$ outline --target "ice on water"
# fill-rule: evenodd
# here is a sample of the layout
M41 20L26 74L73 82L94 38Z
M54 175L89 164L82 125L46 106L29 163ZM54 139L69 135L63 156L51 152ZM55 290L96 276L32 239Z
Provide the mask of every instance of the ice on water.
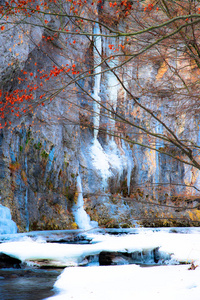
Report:
M30 239L12 242L8 242L0 244L0 252L10 255L19 259L27 263L36 260L46 259L55 261L62 266L68 266L59 277L54 287L59 294L48 300L74 299L85 300L93 299L97 300L124 299L128 300L137 299L154 299L187 300L191 299L195 300L199 300L200 290L200 266L193 270L188 270L189 266L187 263L193 263L195 266L200 265L200 229L185 230L181 229L181 232L175 233L165 229L149 230L150 229L137 228L134 234L130 234L118 236L99 233L85 233L87 237L94 243L77 245L69 244L48 243L43 240L34 241ZM82 267L78 266L85 258L91 255L96 255L103 251L115 251L131 253L135 251L150 251L158 247L163 258L168 257L164 265L153 266L144 268L137 265L109 266L98 266Z
M200 300L200 266L193 270L189 270L188 264L184 265L173 265L174 261L187 263L192 262L196 265L200 263L200 232L188 233L171 233L163 231L157 232L144 232L141 230L140 234L128 235L123 237L101 236L96 236L96 241L100 241L99 246L101 245L102 250L123 250L132 251L134 248L140 250L154 247L159 245L161 250L172 254L171 264L149 267L141 267L137 265L105 266L94 266L86 268L80 267L73 268L71 267L65 269L58 279L53 288L58 295L47 299L50 300L63 300L67 299L82 300L108 300L112 299L119 300L123 299L130 300L136 299L139 300L149 299L160 300L187 300L191 299L196 300Z

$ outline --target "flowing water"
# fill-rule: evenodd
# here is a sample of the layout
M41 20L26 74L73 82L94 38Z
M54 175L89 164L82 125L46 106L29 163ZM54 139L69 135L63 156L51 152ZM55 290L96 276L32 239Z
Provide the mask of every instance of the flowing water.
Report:
M198 300L200 293L200 284L199 280L200 268L196 268L200 263L200 228L157 228L109 229L92 228L90 219L84 210L82 194L81 176L77 177L77 209L74 213L77 222L84 230L45 231L41 232L15 233L9 210L1 206L1 222L4 234L0 234L0 300L16 300L71 299L83 300L120 299L132 300L132 293L136 293L134 299L144 299L153 290L152 299L168 299L175 300L179 299L186 300L191 299ZM169 289L162 283L171 280ZM147 290L143 290L144 278ZM139 268L144 265L152 267L149 268ZM7 269L10 264L12 268L5 270L5 264ZM17 259L17 265L13 258ZM183 265L189 263L191 266ZM144 293L143 298L140 293ZM59 293L57 297L55 293Z
M54 293L52 289L55 282L61 271L56 271L58 270L52 271L41 270L33 271L22 270L8 269L2 269L0 272L0 299L3 300L41 300L54 295Z
M75 299L79 300L120 299L132 300L131 296L136 290L137 299L143 299L140 294L144 292L142 285L147 285L147 295L153 290L155 296L169 294L167 299L162 297L158 299L189 300L188 295L194 295L191 299L198 300L200 288L199 279L200 269L191 268L191 262L195 262L193 268L200 264L200 228L153 228L149 229L139 228L132 229L98 229L85 232L80 230L36 232L23 234L5 235L4 239L0 235L0 252L9 254L19 258L21 254L26 262L33 263L42 261L42 267L44 268L44 263L49 260L59 263L64 261L66 268L55 269L55 266L44 269L37 269L29 264L21 269L0 269L0 300L38 300L51 299L56 300ZM170 280L170 289L166 288L165 282ZM68 263L73 261L75 263L73 267ZM146 268L139 268L144 265L152 267ZM125 293L124 298L121 294L123 289ZM182 299L182 294L188 296ZM70 262L65 258L71 258ZM176 284L173 283L176 277ZM178 296L173 299L173 295ZM181 265L189 263L190 265Z

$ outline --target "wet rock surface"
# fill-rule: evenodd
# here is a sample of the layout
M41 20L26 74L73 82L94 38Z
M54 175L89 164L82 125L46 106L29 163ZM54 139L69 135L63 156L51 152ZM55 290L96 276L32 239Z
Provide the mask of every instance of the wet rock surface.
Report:
M17 268L17 269L21 268L21 262L20 260L13 257L7 255L3 253L0 253L0 269L5 268Z
M155 265L159 263L159 262L162 263L162 257L160 253L159 252L159 248L155 248L155 249L148 251L138 251L131 253L111 252L104 251L99 254L99 265L122 265L131 264L150 265Z

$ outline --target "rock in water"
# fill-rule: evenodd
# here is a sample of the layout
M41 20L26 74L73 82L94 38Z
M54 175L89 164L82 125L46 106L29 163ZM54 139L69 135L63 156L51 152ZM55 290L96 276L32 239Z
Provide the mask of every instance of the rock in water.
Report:
M17 268L17 269L21 268L20 263L21 265L21 261L20 260L7 255L3 253L0 253L0 269L3 268Z

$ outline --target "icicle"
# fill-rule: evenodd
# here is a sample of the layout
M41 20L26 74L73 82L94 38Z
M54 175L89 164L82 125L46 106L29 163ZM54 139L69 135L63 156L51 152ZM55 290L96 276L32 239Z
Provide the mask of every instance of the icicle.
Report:
M94 137L96 140L98 133L99 129L100 117L100 105L101 99L99 95L100 90L101 76L101 66L97 66L101 63L101 55L102 51L101 38L100 36L96 36L95 38L94 36L94 45L93 49L94 63L94 84L92 97L95 99L93 107L94 113L93 121L94 129ZM100 30L98 22L97 24L96 22L93 29L93 33L96 34L100 34Z
M11 214L9 208L5 207L0 204L0 234L12 234L17 233L17 227L14 221L12 221L11 216Z
M159 154L156 150L155 154L156 158L156 165L155 176L154 183L159 183L159 172L160 168L159 163ZM163 128L162 124L161 124L157 122L155 129L156 134L158 134L162 135L163 133ZM159 149L160 147L164 147L164 143L163 140L157 139L156 144L156 149L160 150Z
M28 186L26 186L25 202L25 206L26 220L26 230L29 231L29 217L28 202ZM26 175L28 171L27 160L27 155L25 158L25 165Z
M127 143L127 147L124 141L122 139L122 144L123 150L125 153L127 168L127 181L128 195L130 195L130 191L131 177L132 170L134 165L132 156L132 152L129 145Z
M107 79L108 93L108 99L109 103L114 111L116 111L117 104L118 88L118 81L115 75L111 72L109 72L108 75ZM115 131L115 118L110 112L110 121L109 119L110 126L109 130L110 128L111 133L114 133ZM115 65L111 64L110 65L111 68ZM113 140L113 137L110 138Z
M75 221L79 228L82 229L87 230L98 226L98 223L94 221L90 221L90 217L89 216L84 209L84 203L82 190L82 186L80 174L78 174L77 179L77 191L78 195L77 200L73 208L74 215Z

